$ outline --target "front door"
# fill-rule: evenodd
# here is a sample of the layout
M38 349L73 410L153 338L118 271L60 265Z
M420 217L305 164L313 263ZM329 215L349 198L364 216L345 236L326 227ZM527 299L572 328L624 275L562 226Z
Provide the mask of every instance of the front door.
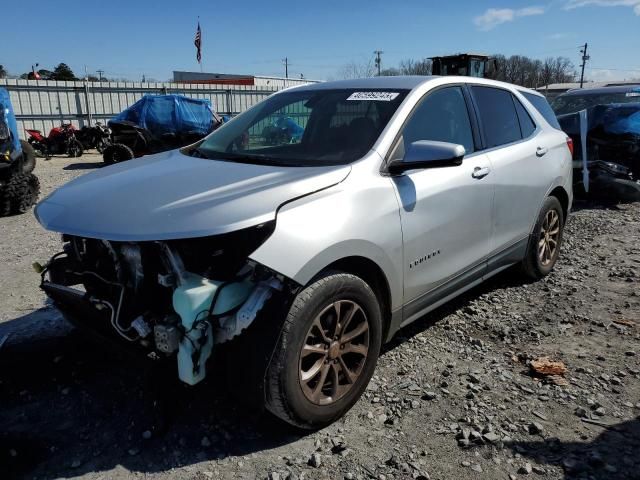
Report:
M438 298L438 292L446 292L448 286L480 278L484 272L486 258L489 254L493 189L490 179L491 167L488 157L483 152L476 152L473 129L470 121L468 104L462 86L448 86L428 93L411 114L391 155L391 159L402 158L406 146L417 140L437 140L463 145L467 153L460 166L443 167L409 171L393 179L399 199L404 249L404 315L405 322Z

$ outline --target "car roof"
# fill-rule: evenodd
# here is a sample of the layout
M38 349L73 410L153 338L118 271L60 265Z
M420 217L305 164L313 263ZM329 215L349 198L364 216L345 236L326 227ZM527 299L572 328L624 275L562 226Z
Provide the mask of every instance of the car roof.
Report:
M558 96L574 96L595 95L615 93L625 93L639 91L640 87L640 84L634 84L636 85L613 86L593 88L577 89L573 89L566 92Z
M323 82L303 85L295 88L297 90L313 90L365 88L369 89L374 88L405 89L412 90L418 86L440 77L434 76L380 76L378 77L373 77L333 81Z
M498 81L473 77L455 76L385 76L324 82L302 85L288 88L280 92L294 90L298 91L307 90L352 89L380 89L382 88L412 90L424 84L440 79L446 79L452 83L470 83L483 84L488 86L507 87L517 90L524 93L529 93L542 96L539 92L515 85Z

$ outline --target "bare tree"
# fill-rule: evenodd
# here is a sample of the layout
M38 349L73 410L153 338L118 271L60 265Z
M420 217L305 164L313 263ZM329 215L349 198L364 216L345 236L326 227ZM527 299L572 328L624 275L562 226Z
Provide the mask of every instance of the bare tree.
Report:
M339 78L346 79L352 79L359 78L372 77L376 74L376 70L371 59L367 63L359 63L355 61L352 61L344 65L340 70L337 75Z
M569 59L565 57L549 57L543 61L520 55L506 56L498 54L490 57L486 73L487 78L508 82L530 88L535 88L554 83L563 83L575 81L576 73L575 68ZM405 59L400 62L397 68L387 68L381 72L381 76L410 75L430 75L432 71L432 62L427 57L421 60ZM354 62L345 65L341 70L338 76L342 78L353 78L370 77L375 75L375 69L373 64L371 60L365 64L361 64Z
M400 75L431 75L432 71L432 61L426 57L421 60L416 60L410 59L402 60L399 65Z

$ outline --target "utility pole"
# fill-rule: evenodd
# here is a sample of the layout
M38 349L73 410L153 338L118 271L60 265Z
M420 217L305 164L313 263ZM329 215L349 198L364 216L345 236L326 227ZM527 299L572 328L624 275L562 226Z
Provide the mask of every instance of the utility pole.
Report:
M288 65L289 67L288 57L286 57L283 59L283 63L285 67L285 78L289 79L288 78Z
M104 72L104 70L99 70L101 69L95 71L98 73L99 77L99 82L102 82L102 76Z
M375 64L377 68L377 75L380 76L381 74L381 54L384 52L380 50L377 50L373 52L376 55Z
M584 78L584 74L586 63L590 58L590 57L587 53L588 44L586 42L580 52L582 55L581 73L580 84L580 88L583 88Z

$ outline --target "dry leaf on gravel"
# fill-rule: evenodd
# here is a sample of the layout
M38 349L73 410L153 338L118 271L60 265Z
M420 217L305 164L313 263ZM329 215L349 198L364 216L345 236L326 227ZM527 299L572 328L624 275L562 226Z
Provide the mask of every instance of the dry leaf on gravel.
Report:
M542 357L531 361L530 364L531 369L536 373L540 375L550 376L553 375L564 375L567 371L567 367L563 362L559 361L554 361L547 357Z

